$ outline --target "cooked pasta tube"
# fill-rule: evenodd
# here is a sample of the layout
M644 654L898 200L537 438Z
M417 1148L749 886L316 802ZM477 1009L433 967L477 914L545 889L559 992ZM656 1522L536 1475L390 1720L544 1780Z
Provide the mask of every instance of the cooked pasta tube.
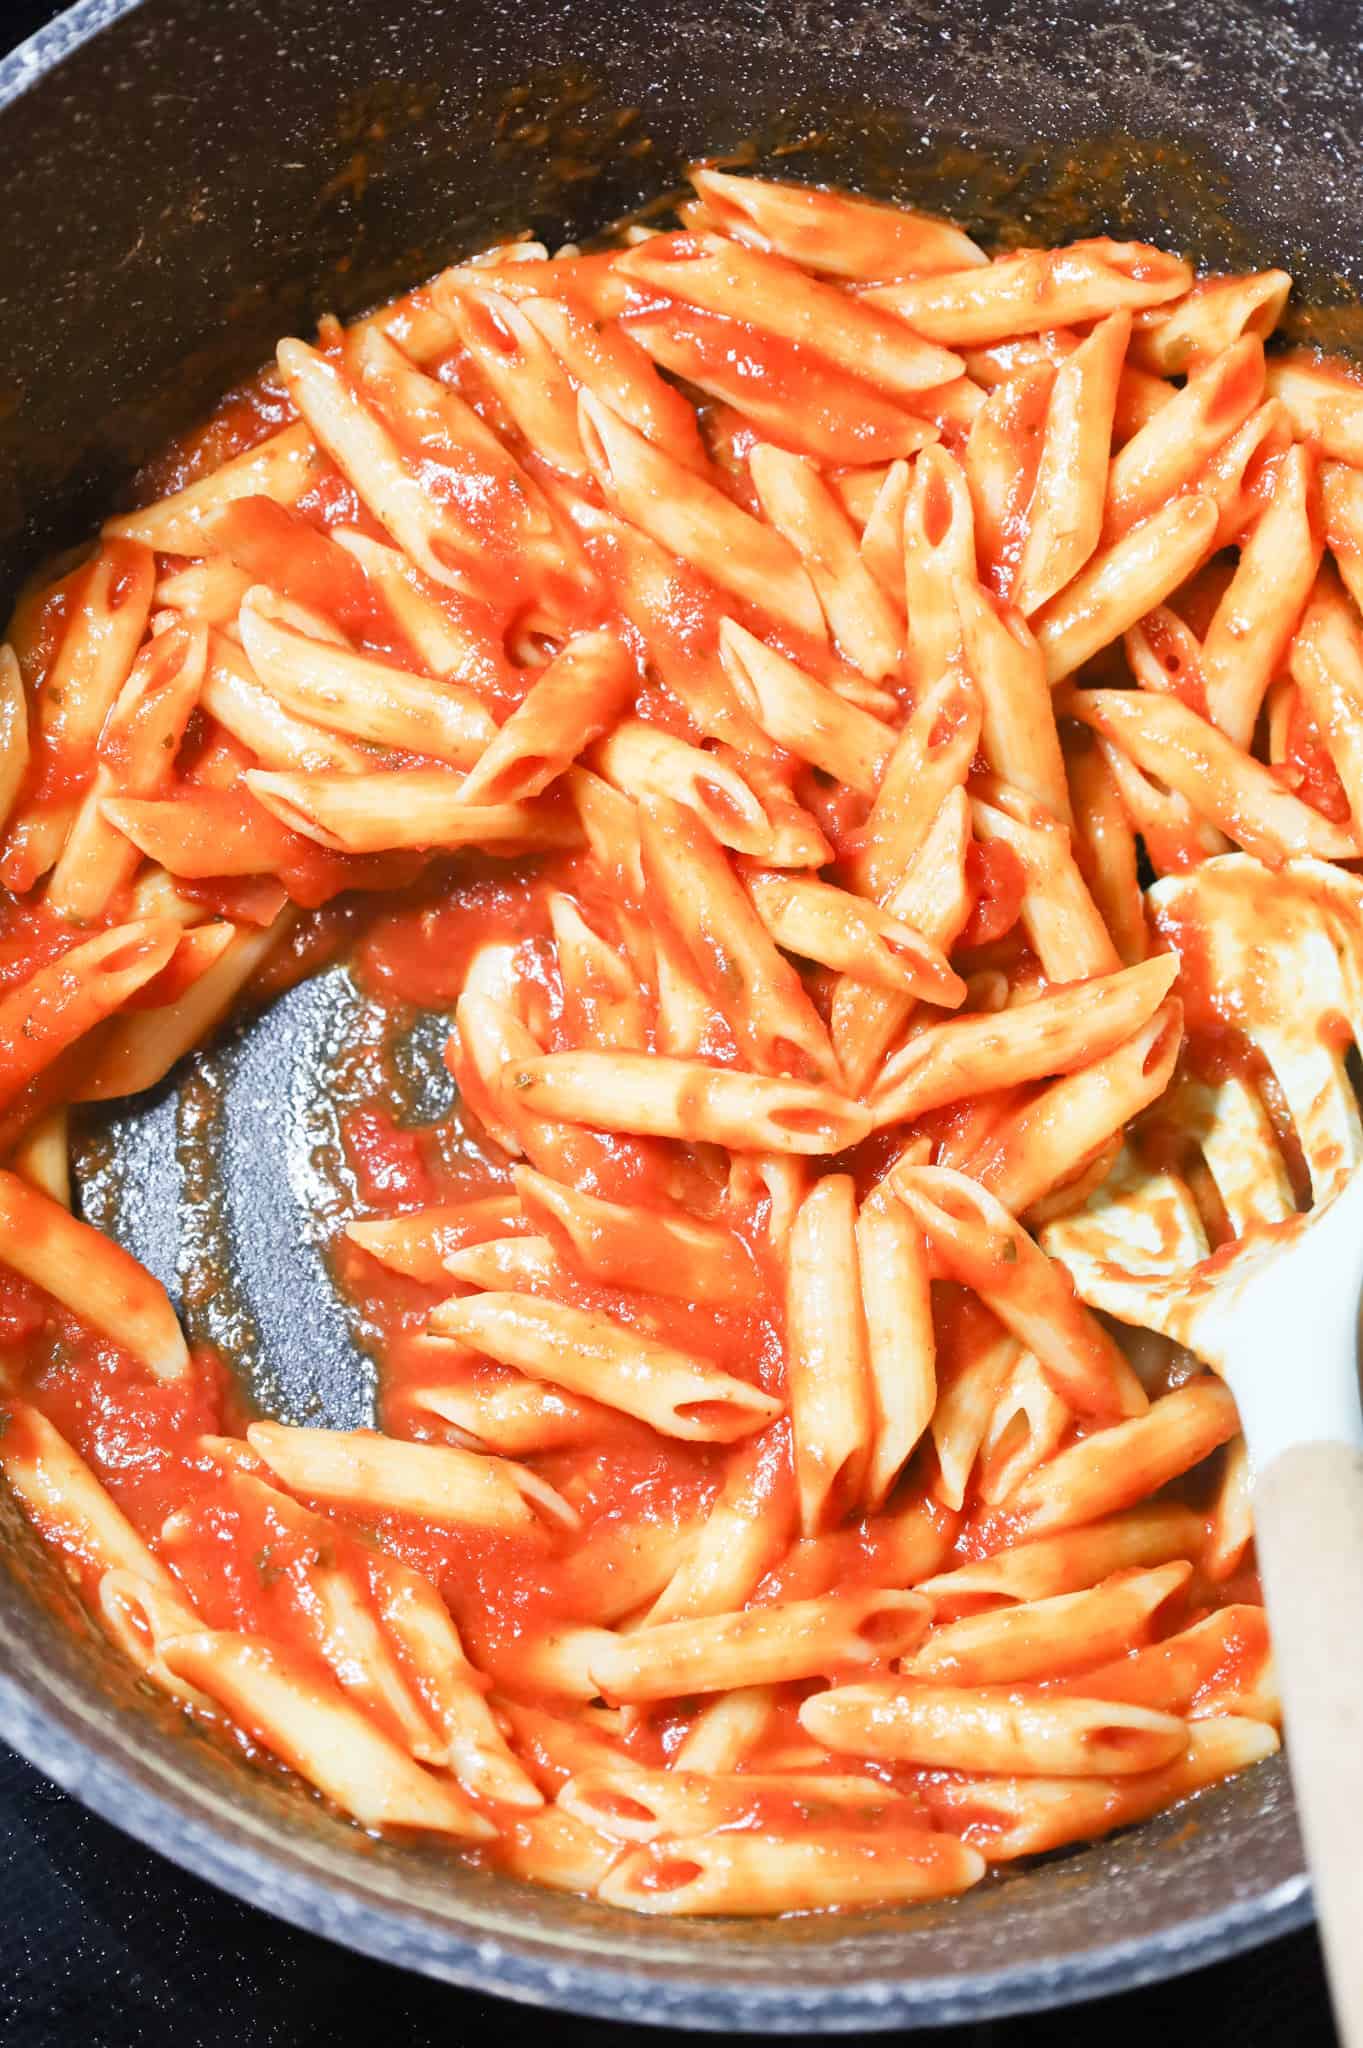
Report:
M650 797L640 805L641 850L646 888L683 942L702 983L761 1072L790 1073L836 1086L839 1076L828 1033L791 963L780 953L717 842L693 812L667 798Z
M478 1289L500 1288L533 1293L551 1289L563 1278L563 1269L549 1240L544 1237L524 1234L503 1239L490 1239L449 1252L444 1262L446 1275L464 1285Z
M1131 1776L1095 1776L1087 1778L981 1777L935 1782L926 1794L935 1813L993 1863L1039 1854L1076 1841L1095 1838L1143 1819L1178 1800L1275 1753L1280 1745L1274 1728L1252 1720L1228 1716L1189 1724L1187 1749L1167 1765Z
M510 1748L485 1697L484 1683L468 1660L445 1603L427 1578L379 1552L368 1563L379 1619L403 1657L418 1696L444 1738L444 1759L470 1794L515 1807L532 1807L542 1804L542 1795Z
M1114 1341L1076 1297L1068 1273L1044 1253L993 1197L965 1176L943 1168L913 1167L896 1175L894 1194L907 1206L926 1237L936 1270L975 1290L1009 1331L1034 1353L1062 1399L1079 1412L1104 1416L1141 1416L1147 1407L1145 1392Z
M70 1115L65 1105L58 1105L32 1123L10 1157L10 1168L21 1179L69 1211L72 1206L70 1159Z
M908 1806L904 1794L869 1776L757 1771L705 1776L693 1770L648 1768L623 1759L576 1774L563 1785L556 1804L588 1825L622 1841L637 1843L743 1825L769 1826L797 1820L808 1828L847 1825L848 1809L860 1809L857 1819L884 1807Z
M765 441L754 447L749 459L749 473L766 518L795 548L813 585L834 640L850 662L872 681L881 681L898 670L902 633L896 613L861 558L855 531L837 499L810 460Z
M1194 281L1189 264L1148 245L1097 238L1054 250L1020 250L983 266L875 288L864 295L873 304L894 312L918 333L951 347L980 347L1015 336L1095 321L1124 306L1136 310L1180 298Z
M689 1616L727 1612L742 1608L787 1549L794 1531L796 1510L784 1435L772 1433L750 1440L728 1466L722 1486L699 1531L671 1578L642 1619L650 1627Z
M963 1161L964 1169L1013 1213L1020 1215L1052 1190L1065 1183L1168 1088L1183 1041L1183 1009L1177 998L1167 998L1147 1022L1110 1052L1050 1084L1038 1095L995 1125Z
M509 1061L504 1083L514 1101L533 1116L556 1118L601 1129L718 1143L739 1151L814 1154L834 1153L858 1142L871 1128L870 1112L830 1088L707 1066L699 1061L626 1053L610 1055L576 1052Z
M945 798L905 873L886 897L885 911L946 951L958 936L968 919L973 898L967 884L966 860L971 834L970 804L963 787L957 787ZM844 976L835 988L831 1017L831 1036L849 1089L863 1094L913 1008L913 998L903 991L893 991Z
M895 733L882 720L844 700L730 618L723 619L719 631L720 656L738 696L763 731L780 746L867 795L873 794L895 746Z
M259 584L246 594L239 616L244 649L260 682L289 710L353 738L434 756L460 767L471 767L496 734L487 708L470 692L449 681L435 682L308 634L306 613Z
M945 383L962 369L958 358L922 337L922 330L886 316L875 304L875 293L858 299L812 279L785 261L712 234L659 236L617 258L617 269L632 281L716 313L730 315L787 340L809 344L835 364L897 396L910 397Z
M1118 690L1096 689L1076 692L1072 704L1077 715L1126 752L1139 767L1187 799L1193 810L1216 825L1245 850L1273 866L1297 856L1347 860L1358 852L1352 831L1331 821L1283 787L1269 768L1238 748L1214 726L1175 698Z
M762 1282L752 1253L739 1233L656 1207L609 1202L554 1181L528 1167L516 1167L512 1177L525 1216L534 1227L544 1230L561 1252L594 1277L619 1285L634 1285L645 1272L654 1291L730 1306L746 1305L760 1295Z
M1304 705L1328 749L1345 792L1355 833L1363 828L1363 744L1358 727L1363 719L1363 636L1354 606L1334 578L1320 577L1292 645L1290 667Z
M0 646L0 830L4 827L23 785L30 759L29 716L21 669L11 646Z
M712 1836L660 1840L637 1848L621 1858L595 1888L604 1902L650 1913L732 1915L813 1910L878 1902L902 1903L952 1895L969 1888L984 1874L984 1859L948 1834L894 1827L871 1831L852 1829L809 1835L794 1832L771 1834L727 1831Z
M116 1011L165 969L181 938L180 927L167 918L149 918L113 926L72 947L0 997L0 1107L11 1103L25 1085L77 1041Z
M866 1360L873 1417L866 1485L867 1500L874 1506L883 1503L928 1426L936 1400L935 1345L930 1296L930 1273L921 1234L899 1204L878 1207L864 1202L856 1221L856 1256L866 1333Z
M778 1696L772 1687L742 1687L708 1698L694 1717L685 1736L670 1760L670 1768L713 1775L736 1770L759 1745L775 1717Z
M1170 376L1182 375L1213 359L1247 333L1265 342L1281 319L1293 283L1290 274L1282 270L1270 270L1238 276L1201 278L1177 303L1143 313L1135 323L1132 339L1132 357L1146 369Z
M347 1236L383 1265L433 1287L442 1285L446 1276L445 1257L466 1245L501 1236L525 1224L518 1193L508 1191L457 1204L440 1205L395 1216L355 1221L345 1227Z
M190 1371L188 1348L165 1290L150 1273L110 1238L70 1214L62 1205L7 1171L0 1170L0 1265L9 1266L108 1337L159 1379L175 1381Z
M1313 462L1308 450L1299 445L1289 449L1280 462L1272 498L1246 536L1237 567L1202 641L1200 661L1209 718L1240 746L1248 749L1267 687L1274 678L1296 630L1320 565L1323 542L1312 520Z
M932 1601L935 1616L968 1612L977 1601L1032 1602L1092 1587L1116 1573L1154 1567L1179 1559L1197 1560L1205 1538L1204 1520L1187 1507L1163 1503L1131 1508L1088 1526L1017 1544L990 1557L959 1565L917 1582L917 1590Z
M905 667L917 693L939 682L959 652L959 622L951 594L953 577L972 577L977 571L978 552L970 487L961 465L942 447L929 447L914 463L904 495L900 541L900 580L907 619Z
M1115 1699L1183 1715L1193 1722L1221 1716L1238 1716L1280 1725L1281 1713L1264 1608L1237 1604L1218 1609L1177 1633L1073 1677L1060 1678L1057 1690L1083 1692L1086 1697Z
M209 636L209 654L199 705L254 756L259 767L276 770L361 775L372 765L372 756L339 735L293 714L259 682L243 648L216 630Z
M687 173L709 221L730 238L819 271L850 279L870 280L922 276L987 263L985 253L959 228L918 212L877 204L836 191L734 175L707 165L695 165Z
M1162 506L1093 556L1066 586L1034 615L1032 626L1043 652L1048 680L1054 685L1084 665L1173 592L1213 549L1218 512L1213 498L1191 491Z
M483 805L521 802L540 793L582 751L607 729L637 681L624 646L613 634L591 632L570 639L476 761L459 791L462 802Z
M804 1199L792 1225L787 1248L786 1338L788 1385L801 1534L809 1537L842 1519L851 1507L865 1497L876 1422L867 1329L859 1266L854 1182L847 1174L820 1178Z
M918 1642L926 1623L927 1605L911 1592L875 1590L829 1593L817 1599L695 1617L638 1628L625 1635L593 1630L581 1643L582 1683L614 1703L666 1699L726 1690L733 1685L775 1684L892 1658Z
M1040 648L1023 621L1014 613L998 611L978 581L959 579L953 591L960 625L963 666L979 694L982 710L980 745L989 767L1008 783L1064 822L1070 821L1070 805L1060 741Z
M1179 1717L1121 1703L994 1688L951 1687L910 1681L871 1680L808 1696L799 1709L800 1724L829 1750L947 1770L1062 1777L1124 1776L1164 1768L1188 1748L1188 1728Z
M1318 360L1308 351L1292 351L1274 358L1267 370L1266 390L1287 408L1297 438L1315 443L1324 456L1363 467L1363 391L1355 377L1344 370Z
M101 800L118 792L134 796L151 796L166 787L187 722L200 697L207 659L207 635L202 627L177 627L149 642L138 657L105 722L99 744L100 761L52 873L46 899L51 908L78 922L96 919L132 876L140 862L137 850L104 817Z
M624 718L593 750L589 766L609 785L637 801L651 795L671 798L696 811L722 845L782 867L818 867L827 862L831 849L811 819L774 824L750 786L730 763L638 719Z
M1238 1424L1233 1397L1221 1382L1209 1374L1197 1377L1154 1401L1145 1413L1093 1433L1062 1452L1022 1483L1007 1505L1010 1511L1022 1517L1029 1533L1089 1522L1141 1500L1196 1464L1236 1433Z
M180 1591L124 1565L106 1570L98 1581L97 1600L101 1621L124 1655L141 1670L144 1677L172 1696L199 1706L209 1705L207 1697L171 1670L161 1653L162 1642L202 1629L202 1619Z
M390 1400L387 1414L390 1420L419 1423L442 1439L470 1451L516 1459L582 1442L601 1432L607 1413L598 1404L516 1375L495 1380L479 1369L478 1355L448 1339L428 1338L432 1356L432 1370L445 1374L440 1380L416 1381Z
M485 1458L454 1448L386 1438L371 1432L316 1429L261 1422L248 1427L247 1443L289 1489L339 1506L422 1516L441 1525L464 1525L529 1534L575 1527L579 1518L570 1505L537 1475L506 1460Z
M305 421L301 419L223 463L187 487L144 508L105 522L106 535L131 540L166 554L194 557L204 555L206 523L225 505L244 497L264 497L281 506L294 505L319 478L326 462Z
M1121 964L1132 965L1149 951L1136 834L1101 744L1077 723L1066 733L1065 754L1073 818L1071 848L1075 862Z
M826 639L822 610L799 556L787 540L743 510L713 483L681 464L646 439L616 413L585 390L579 394L579 432L594 474L611 503L662 547L680 556L725 589L781 622L818 640Z
M429 1325L434 1333L452 1337L498 1362L642 1420L664 1434L699 1442L728 1442L754 1431L781 1414L781 1402L705 1361L637 1332L601 1313L511 1293L491 1292L444 1302L432 1314Z
M169 1670L223 1706L252 1737L366 1826L410 1827L481 1842L495 1838L497 1829L473 1808L449 1780L422 1769L340 1692L285 1646L258 1635L203 1630L170 1639L161 1646Z
M1010 602L1028 617L1071 582L1098 547L1107 492L1109 457L1122 365L1131 328L1131 313L1123 308L1109 314L1061 364L1051 385L1035 481L1026 510L1026 532L1009 593Z
M596 1892L623 1851L619 1840L598 1833L555 1806L526 1817L517 1816L503 1827L497 1851L498 1866L512 1876L521 1876L555 1889L588 1896Z
M1109 473L1104 531L1113 539L1179 495L1233 432L1241 426L1262 400L1264 384L1264 347L1256 335L1242 337L1222 354L1191 374L1183 387L1114 456Z
M823 463L863 462L910 454L936 438L937 426L904 410L903 404L802 346L765 335L760 350L751 349L751 329L738 320L674 302L664 314L630 315L628 336L668 372L736 411L772 442Z
M886 907L914 856L919 852L948 795L965 782L978 745L982 714L980 695L968 677L949 671L924 691L902 728L860 835L860 849L850 866L855 887Z
M236 927L233 938L216 961L184 993L162 1008L129 1014L112 1022L93 1047L90 1065L83 1069L74 1093L76 1101L96 1101L138 1093L160 1082L183 1054L211 1033L231 1004L292 928L295 912L287 908L267 928Z
M168 1601L181 1600L179 1587L159 1559L152 1553L92 1469L40 1410L26 1401L5 1395L0 1410L0 1469L31 1520L78 1568L96 1581L114 1570L131 1575Z
M1129 968L1076 983L1001 1012L955 1018L919 1031L886 1065L871 1094L877 1124L892 1123L967 1097L1060 1073L1109 1054L1154 1014L1177 976L1177 962L1161 954Z
M917 1650L901 1660L900 1669L908 1676L970 1686L1045 1680L1107 1661L1134 1646L1164 1606L1186 1588L1193 1566L1180 1561L1110 1577L1092 1588L1026 1601L934 1626Z
M970 816L975 835L984 845L1000 844L1015 856L1025 878L1019 917L1024 931L1048 981L1063 983L1114 973L1123 962L1080 870L1069 834L1047 809L1003 784L977 782L977 793L971 801Z
M965 997L965 985L951 967L941 948L898 918L848 892L807 876L752 869L743 878L752 903L771 936L785 951L846 973L852 980L894 990L943 1008L956 1008Z

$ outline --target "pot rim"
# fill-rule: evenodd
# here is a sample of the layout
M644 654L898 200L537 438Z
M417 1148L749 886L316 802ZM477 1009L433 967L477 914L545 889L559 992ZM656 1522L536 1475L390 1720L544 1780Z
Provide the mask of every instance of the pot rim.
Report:
M414 1907L395 1906L384 1898L381 1880L357 1875L338 1884L309 1870L300 1839L279 1838L263 1850L246 1827L208 1812L208 1800L192 1790L178 1802L150 1788L122 1760L112 1760L69 1725L71 1717L56 1700L41 1701L18 1680L0 1674L0 1736L42 1773L102 1818L195 1876L312 1934L452 1985L536 2006L637 2024L758 2033L879 2031L977 2022L1109 1996L1214 1964L1306 1925L1312 1916L1309 1880L1301 1873L1265 1893L1147 1936L1063 1958L1041 1957L983 1973L829 1984L686 1981L631 1969L564 1961L561 1950L530 1938L515 1944L457 1930Z

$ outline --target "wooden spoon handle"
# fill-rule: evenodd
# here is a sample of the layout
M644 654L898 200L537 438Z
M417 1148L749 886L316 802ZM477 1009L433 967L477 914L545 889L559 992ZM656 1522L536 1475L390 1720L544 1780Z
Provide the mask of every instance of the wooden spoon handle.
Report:
M1294 1789L1312 1872L1316 1908L1327 1959L1338 2030L1345 2048L1363 2048L1363 1451L1318 1440L1286 1449L1258 1477L1254 1498L1256 1538L1284 1705Z

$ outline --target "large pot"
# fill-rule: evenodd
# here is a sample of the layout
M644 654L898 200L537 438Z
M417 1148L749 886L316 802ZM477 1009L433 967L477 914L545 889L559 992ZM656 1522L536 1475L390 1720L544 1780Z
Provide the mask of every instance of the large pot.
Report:
M527 223L553 240L589 232L669 187L687 157L755 143L793 174L838 179L952 210L983 232L1038 239L1105 230L1172 242L1213 263L1284 261L1326 310L1309 331L1346 347L1357 324L1363 155L1354 10L1306 0L1061 0L1042 10L1023 0L848 0L834 12L804 0L516 0L514 7L447 0L85 0L0 66L5 255L0 274L0 596L49 548L76 540L153 447L325 308L350 315L460 253ZM1278 1761L1201 1796L1194 1809L985 1885L957 1903L856 1917L659 1924L463 1869L444 1852L371 1842L283 1778L251 1769L147 1697L81 1614L52 1560L0 1502L0 1734L91 1807L197 1873L273 1912L360 1950L464 1985L616 2018L741 2030L804 2031L938 2024L1111 1992L1225 1956L1303 1923L1309 1903L1285 1773ZM354 1421L363 1388L300 1232L267 1117L257 1149L233 1121L280 1100L325 1031L326 987L280 1006L227 1062L233 1298L263 1335L275 1376L294 1398L319 1390L328 1420ZM91 1207L175 1285L176 1210L186 1193L171 1092L117 1121L124 1170L91 1172Z

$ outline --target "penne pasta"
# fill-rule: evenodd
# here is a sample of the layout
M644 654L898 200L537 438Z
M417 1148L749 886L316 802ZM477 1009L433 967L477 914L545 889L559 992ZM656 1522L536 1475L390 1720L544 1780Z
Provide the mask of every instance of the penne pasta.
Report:
M716 583L788 626L819 640L826 638L821 607L798 555L788 542L742 509L715 485L656 447L607 406L585 391L579 393L579 432L594 474L610 502L660 546L678 555Z
M493 1838L497 1830L446 1780L425 1771L376 1728L364 1713L347 1702L337 1686L313 1675L305 1662L280 1645L258 1636L218 1631L197 1631L169 1639L160 1651L171 1672L225 1707L250 1735L364 1825L413 1827L475 1841Z
M1077 1525L1130 1506L1194 1466L1234 1435L1238 1426L1233 1399L1222 1383L1204 1374L1162 1396L1144 1412L1078 1441L1025 1480L1007 1504L1031 1533Z
M1108 315L1060 366L1052 382L1035 481L1026 510L1026 531L1009 591L1010 602L1028 618L1070 583L1093 554L1101 536L1108 485L1109 460L1123 360L1131 330L1131 313L1122 308Z
M510 1062L505 1084L524 1111L532 1115L583 1123L599 1129L723 1144L735 1150L819 1155L844 1150L870 1132L870 1112L828 1087L710 1067L699 1061L633 1054L564 1053Z
M1035 615L1033 629L1043 652L1048 679L1054 686L1108 646L1185 581L1214 547L1218 511L1211 497L1191 491L1155 511L1091 557L1081 572Z
M843 1518L852 1504L865 1497L873 1434L876 1425L867 1322L859 1264L855 1191L849 1175L827 1175L816 1183L802 1203L792 1225L787 1246L786 1332L788 1387L801 1534L811 1537Z
M1028 1601L934 1626L921 1646L899 1664L905 1675L969 1686L992 1685L1050 1679L1122 1656L1151 1627L1158 1612L1186 1588L1193 1567L1182 1561L1109 1579L1092 1588ZM1088 1691L1078 1680L1070 1689Z
M160 1283L121 1247L14 1174L0 1168L0 1264L14 1270L111 1339L158 1380L174 1381L188 1374L191 1365L186 1343L168 1298Z
M1122 1703L982 1687L972 1688L875 1679L808 1696L799 1709L800 1722L825 1748L938 1769L966 1769L1027 1776L1080 1777L1122 1776L1163 1769L1187 1750L1189 1730L1179 1717Z
M341 1506L426 1517L435 1523L540 1535L575 1526L578 1518L567 1502L527 1468L448 1447L405 1442L364 1431L336 1431L256 1422L246 1430L249 1447L290 1490Z
M885 1066L870 1099L878 1126L962 1099L1064 1071L1108 1053L1148 1020L1167 995L1179 970L1171 957L1162 954L1133 967L1070 985L999 1013L953 1018L913 1035Z
M749 457L749 473L765 518L795 547L814 589L835 642L855 667L872 681L882 681L899 667L901 632L895 611L862 560L852 524L812 463L803 457L767 443L757 443Z
M246 594L239 616L244 649L261 684L291 712L356 739L430 755L469 768L495 735L490 715L477 699L447 680L439 684L356 654L328 640L309 636L307 615L259 585Z
M708 217L720 231L738 241L820 271L856 280L910 277L986 263L985 255L961 229L923 214L867 202L840 192L731 175L708 165L696 165L687 173Z
M870 1834L849 1830L810 1837L727 1832L701 1838L672 1838L635 1849L622 1858L595 1887L604 1902L652 1913L739 1915L843 1907L870 1902L899 1903L947 1896L967 1889L984 1874L983 1859L949 1835L917 1829Z
M636 1417L666 1434L693 1441L729 1442L777 1418L782 1404L751 1385L706 1363L629 1329L596 1312L496 1291L446 1302L431 1314L430 1329L515 1369Z
M524 1216L532 1226L542 1229L561 1253L597 1279L627 1286L646 1268L657 1291L734 1307L751 1303L760 1293L762 1284L757 1264L745 1240L737 1232L701 1222L679 1211L610 1202L555 1182L527 1167L516 1167L512 1175ZM352 1237L364 1226L351 1226Z
M1350 858L1356 849L1351 831L1331 821L1284 789L1268 768L1240 750L1216 728L1177 699L1123 691L1089 690L1075 694L1074 711L1089 725L1124 750L1143 771L1158 778L1234 841L1273 866L1294 857Z
M839 1074L827 1032L791 964L780 953L716 841L692 811L665 798L645 798L640 807L641 852L646 889L680 939L713 1005L726 1016L737 1038L760 1073L795 1075L836 1086Z
M898 397L911 397L947 382L961 370L960 360L934 343L923 324L886 317L873 293L858 299L810 278L783 259L712 234L659 236L617 258L617 270L633 283L721 315L734 317L785 340L805 343L838 366Z
M952 348L980 347L1017 336L1099 320L1121 308L1141 309L1182 297L1192 282L1191 268L1175 257L1139 243L1120 243L1101 238L1052 251L1023 249L987 264L907 282L878 286L865 295L872 304L896 314L919 334Z
M1076 1299L1067 1272L1047 1257L993 1197L962 1175L937 1167L912 1167L895 1175L894 1196L908 1207L925 1236L935 1269L976 1291L1002 1324L1033 1352L1061 1398L1077 1411L1104 1416L1139 1416L1148 1408L1143 1388L1114 1342Z
M1179 1799L1273 1754L1280 1747L1274 1729L1251 1720L1229 1717L1189 1725L1186 1750L1169 1765L1130 1777L1096 1777L1084 1780L1006 1777L942 1783L933 1787L930 1801L937 1815L993 1863L1043 1853L1073 1841L1095 1838L1144 1818Z
M167 1601L178 1600L178 1588L163 1564L152 1553L88 1465L40 1411L27 1402L6 1396L0 1411L5 1421L0 1437L0 1470L31 1520L80 1568L100 1579L112 1572L127 1573Z

